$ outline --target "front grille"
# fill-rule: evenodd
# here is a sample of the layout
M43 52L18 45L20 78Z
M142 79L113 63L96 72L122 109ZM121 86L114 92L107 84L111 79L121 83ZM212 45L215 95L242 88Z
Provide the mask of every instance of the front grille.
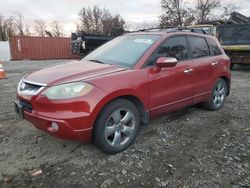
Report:
M45 85L43 84L39 84L38 82L38 84L24 80L23 80L19 83L18 88L18 93L20 94L32 96L36 95L43 89Z
M41 87L42 86L34 85L27 83L23 82L20 87L20 91L35 92L37 92Z

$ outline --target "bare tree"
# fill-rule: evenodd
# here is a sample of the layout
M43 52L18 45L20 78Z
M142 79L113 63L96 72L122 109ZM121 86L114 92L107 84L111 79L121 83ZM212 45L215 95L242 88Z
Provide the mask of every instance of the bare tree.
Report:
M161 5L163 12L161 16L160 17L160 27L165 27L182 26L186 25L186 21L190 22L193 18L194 18L192 14L193 12L191 8L187 6L189 4L187 0L161 0Z
M6 31L5 23L4 18L1 14L0 16L0 41L6 41L7 40Z
M125 22L121 17L120 15L112 15L108 9L101 9L97 6L92 7L94 8L87 7L89 8L82 8L80 12L79 11L80 22L79 27L81 31L92 34L113 34L114 32L118 32L118 30L124 30L124 26Z
M211 15L211 11L216 8L219 8L220 6L220 1L218 0L197 0L196 8L195 11L197 15L197 21L200 22L206 21L208 20L210 15Z
M13 18L13 19L15 23L15 25L18 31L18 35L23 36L24 36L24 29L25 31L24 26L24 22L23 24L24 20L24 19L20 12L16 12L14 17Z
M124 26L125 22L121 17L120 15L116 15L114 16L107 14L105 15L104 15L101 21L102 27L102 32L103 34L114 35L118 35L122 33L123 33L124 30Z
M14 24L13 18L9 18L5 20L6 33L8 38L12 36L16 35L15 28L15 22Z
M53 37L52 33L50 31L46 30L45 29L45 34L49 37Z
M81 30L85 32L90 33L92 30L93 32L92 19L93 19L92 16L92 10L89 8L82 8L80 12L79 13L80 20L80 24L78 25Z
M52 31L51 32L54 37L62 37L64 34L64 29L62 24L58 21L54 21L52 22L51 22L50 26Z
M31 36L32 34L30 30L30 25L29 24L25 24L25 28L24 32L26 36Z
M4 17L0 15L0 41L5 41L9 39L9 37L14 36L16 34L15 29L15 25L12 17L5 19L4 18Z
M99 7L95 6L94 7L92 10L92 19L93 17L92 22L93 26L93 30L95 33L99 33L102 29L100 26L102 21L102 11Z
M223 5L224 0L196 0L192 3L189 3L191 2L187 0L161 0L161 4L163 12L161 16L160 17L160 25L161 27L182 26L187 25L191 25L198 22L202 22L214 19L222 19L228 17L233 10L235 10L235 6L231 4L226 4L228 5L224 6ZM221 10L222 14L216 15L214 15L216 9ZM190 6L193 5L192 7Z
M43 20L35 20L34 23L34 30L38 36L40 36L44 37L46 33L45 33L47 26L46 22Z

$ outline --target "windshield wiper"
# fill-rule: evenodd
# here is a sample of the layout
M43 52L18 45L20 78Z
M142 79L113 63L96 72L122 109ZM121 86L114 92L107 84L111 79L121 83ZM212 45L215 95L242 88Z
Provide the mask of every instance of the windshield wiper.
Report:
M92 60L88 60L90 61L102 64L106 64L105 63L99 60L93 59Z

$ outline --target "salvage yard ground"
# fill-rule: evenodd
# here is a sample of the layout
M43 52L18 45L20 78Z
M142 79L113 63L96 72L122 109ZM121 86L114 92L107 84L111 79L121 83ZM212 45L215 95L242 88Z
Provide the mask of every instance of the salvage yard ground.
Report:
M58 140L32 127L26 120L17 120L13 107L13 103L18 82L26 73L41 68L66 62L64 61L22 61L18 62L5 62L4 67L9 79L0 80L0 187L100 187L104 188L109 187L214 187L250 187L250 67L239 67L232 72L232 87L230 96L221 110L216 112L207 111L197 106L187 108L177 112L160 117L152 122L148 127L143 127L134 145L124 152L113 156L108 156L90 144L83 144L75 142ZM41 170L41 174L32 177L31 172Z

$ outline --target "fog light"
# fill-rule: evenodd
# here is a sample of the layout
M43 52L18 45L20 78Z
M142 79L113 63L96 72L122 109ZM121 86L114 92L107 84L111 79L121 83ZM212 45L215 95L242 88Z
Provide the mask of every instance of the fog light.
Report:
M59 127L57 123L53 122L52 121L51 125L52 126L47 129L52 132L57 132L59 129Z

